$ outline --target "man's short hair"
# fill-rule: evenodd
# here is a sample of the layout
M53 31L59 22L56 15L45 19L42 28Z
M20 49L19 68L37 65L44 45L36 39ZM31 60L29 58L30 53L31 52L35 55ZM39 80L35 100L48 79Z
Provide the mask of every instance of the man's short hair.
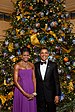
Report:
M40 50L41 53L41 50L46 49L49 53L49 51L47 47L41 47Z

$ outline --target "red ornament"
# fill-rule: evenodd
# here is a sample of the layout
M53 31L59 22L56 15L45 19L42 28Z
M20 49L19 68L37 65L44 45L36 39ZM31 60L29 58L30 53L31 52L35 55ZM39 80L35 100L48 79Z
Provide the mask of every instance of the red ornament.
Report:
M65 57L64 60L64 62L68 62L69 61L68 57Z

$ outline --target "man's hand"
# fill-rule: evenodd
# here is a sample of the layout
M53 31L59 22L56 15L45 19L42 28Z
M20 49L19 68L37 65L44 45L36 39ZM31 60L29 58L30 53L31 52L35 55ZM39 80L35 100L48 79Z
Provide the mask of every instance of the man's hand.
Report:
M59 96L55 96L54 102L56 103L54 104L58 104L59 102Z

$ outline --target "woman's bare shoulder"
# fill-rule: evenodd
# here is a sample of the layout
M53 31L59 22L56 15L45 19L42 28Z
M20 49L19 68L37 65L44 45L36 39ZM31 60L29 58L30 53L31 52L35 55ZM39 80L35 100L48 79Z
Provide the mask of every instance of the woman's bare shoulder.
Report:
M30 62L29 61L29 65L33 68L34 68L34 64Z
M14 65L15 70L16 69L19 69L21 64L21 62L18 62L18 63Z

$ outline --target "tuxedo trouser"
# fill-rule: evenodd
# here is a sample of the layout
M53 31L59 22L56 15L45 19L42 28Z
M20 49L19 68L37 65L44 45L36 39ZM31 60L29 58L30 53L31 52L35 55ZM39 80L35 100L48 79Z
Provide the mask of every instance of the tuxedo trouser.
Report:
M56 112L56 106L54 102L46 102L45 100L43 101L37 102L37 112Z

